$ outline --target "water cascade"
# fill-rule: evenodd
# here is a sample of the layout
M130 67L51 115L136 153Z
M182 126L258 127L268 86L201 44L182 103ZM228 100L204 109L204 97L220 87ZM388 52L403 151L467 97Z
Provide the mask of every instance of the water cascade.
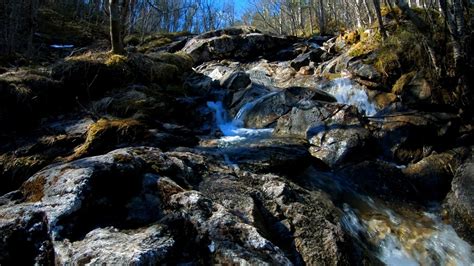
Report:
M434 209L419 207L394 205L378 199L363 195L353 190L353 186L346 180L330 173L325 175L310 173L309 178L313 180L318 188L330 194L342 194L344 199L341 208L344 214L341 222L346 232L359 243L362 248L370 252L383 263L387 265L474 265L474 259L471 246L457 235L452 226L444 223L439 212L439 207ZM244 122L246 114L259 103L277 92L271 92L243 105L232 120L230 119L221 101L208 102L207 106L215 112L215 120L223 135L218 141L218 147L223 148L244 146L244 143L271 137L273 129L269 128L259 129L244 128ZM338 102L354 105L362 112L368 115L374 115L376 111L375 106L369 102L367 94L363 90L352 87L350 79L343 78L334 80L335 84L329 91L337 98ZM223 149L225 159L231 165L238 169L237 164L231 162Z
M221 101L213 102L208 102L206 105L214 111L217 125L223 134L223 136L219 140L219 145L223 147L254 139L266 138L271 136L273 129L269 128L258 129L244 128L244 122L245 116L249 110L251 110L255 105L276 94L278 92L270 92L270 93L262 96L250 102L243 105L239 110L233 119L229 119L226 111Z
M336 98L339 103L341 103L355 106L362 113L368 116L372 116L378 113L374 104L370 102L367 94L362 88L358 88L354 86L349 78L339 78L332 81L334 85L327 91L331 94Z

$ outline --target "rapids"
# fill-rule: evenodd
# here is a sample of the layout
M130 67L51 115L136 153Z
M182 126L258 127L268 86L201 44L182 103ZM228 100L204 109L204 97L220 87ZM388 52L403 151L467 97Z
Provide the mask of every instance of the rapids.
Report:
M426 207L402 206L367 196L353 190L353 185L339 177L329 172L321 175L321 172L307 171L305 174L307 178L311 179L315 188L324 191L329 194L337 194L342 195L342 202L339 206L343 212L342 225L362 252L368 252L382 263L395 266L404 265L474 265L472 247L458 236L451 225L447 224L441 217L439 203L430 208ZM272 96L276 92L271 92L242 106L234 118L230 119L221 101L207 102L207 106L214 111L216 123L223 135L218 141L218 148L237 147L243 143L261 140L272 137L273 128L253 129L244 127L244 120L247 113L257 104L268 97ZM338 102L355 105L359 110L367 115L373 115L377 112L373 103L369 101L365 91L352 88L349 78L342 78L334 81L334 86L328 90L337 98ZM238 170L238 163L228 161Z

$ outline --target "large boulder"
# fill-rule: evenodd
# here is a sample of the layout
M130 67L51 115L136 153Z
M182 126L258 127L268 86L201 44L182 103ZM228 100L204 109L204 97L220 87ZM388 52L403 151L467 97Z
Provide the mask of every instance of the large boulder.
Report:
M251 28L245 27L240 28L233 28L209 32L195 37L189 41L182 50L193 58L196 64L217 59L234 59L248 61L262 56L271 56L280 49L291 44L291 40L286 37L280 37L263 34Z
M394 112L379 119L370 120L374 135L376 138L384 158L402 164L414 163L429 155L430 151L437 147L443 148L456 136L456 132L459 127L459 118L457 115L448 113L404 112Z
M0 232L3 237L0 242L0 259L2 263L17 262L50 264L55 263L78 264L86 262L94 263L169 264L192 263L200 264L219 263L237 263L289 265L293 263L324 264L348 263L347 250L349 244L340 223L340 213L324 193L308 191L285 179L274 175L260 175L233 168L222 155L190 149L179 149L165 154L156 148L138 147L115 150L107 154L50 166L34 175L17 191L0 197Z
M3 265L9 265L18 263L27 265L38 264L46 265L52 263L54 259L54 254L52 242L48 230L48 223L47 218L44 212L31 210L27 208L2 206L0 213L0 231L2 236L0 239L0 263Z
M228 208L229 212L238 216L242 220L254 226L283 251L285 255L294 264L328 264L349 263L349 258L347 254L347 240L339 222L341 213L336 210L325 194L315 191L308 191L278 176L270 174L258 175L243 172L238 179L223 176L211 178L204 181L201 187L204 194ZM255 184L251 187L245 186L249 183Z
M101 228L95 229L88 233L82 240L71 243L66 241L57 243L55 247L56 259L56 263L64 265L79 263L86 261L92 264L121 264L144 265L157 265L168 257L174 247L176 242L170 234L159 225L153 225L143 229L122 232L112 227Z
M331 167L338 165L350 159L360 159L365 157L370 154L370 151L364 149L370 142L371 138L371 134L364 126L365 123L355 107L331 103L313 102L307 106L293 107L291 111L278 119L274 135L302 138L307 139L311 145L310 150L312 155L326 164Z
M277 92L268 92L257 90L252 90L260 94L255 93L253 98L249 99L252 95L250 90L246 93L236 93L232 95L234 101L240 103L234 106L234 111L237 107L239 110L244 107L246 108L245 115L243 118L244 126L251 128L262 128L270 126L276 123L277 119L289 112L292 107L301 105L308 101L336 102L335 98L325 92L320 90L302 87L289 87Z
M248 74L242 71L238 71L236 72L231 72L222 77L221 82L220 80L220 85L230 91L236 91L244 89L248 87L251 83L251 82L250 78Z
M450 216L454 228L461 236L472 244L474 244L474 157L472 156L457 170L451 185L451 191L448 195L446 201L446 208Z
M458 169L468 153L468 149L464 148L458 148L442 153L435 153L428 156L413 164L410 164L401 170L406 177L416 188L420 197L426 200L443 200L449 191L450 185L453 179L453 169Z
M347 106L337 112L320 124L315 124L307 131L307 137L311 145L310 152L314 157L319 159L329 166L333 167L345 162L352 160L360 160L371 155L374 151L369 148L372 141L371 133L365 128L361 122L360 117L354 107Z

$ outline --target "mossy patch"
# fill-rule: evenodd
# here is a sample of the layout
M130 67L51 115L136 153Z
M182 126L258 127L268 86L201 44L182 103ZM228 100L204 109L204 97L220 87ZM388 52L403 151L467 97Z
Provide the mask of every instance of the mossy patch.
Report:
M369 30L365 31L360 30L362 31L359 34L359 41L357 42L349 49L348 54L351 56L356 57L366 55L374 51L380 47L382 40L380 33L378 33L378 31Z
M323 73L323 77L329 80L334 80L342 77L343 75L343 74L339 72L340 73Z
M138 51L144 53L151 52L156 49L172 43L176 38L189 35L191 34L188 32L176 32L174 33L159 33L146 36L142 38L140 38L136 35L131 36L129 41L133 41L135 42L139 39Z
M46 178L43 176L37 176L37 177L24 183L20 189L21 193L22 192L25 197L27 202L37 202L41 200L44 196L44 189L46 182Z
M26 129L32 126L39 117L58 109L62 106L61 102L55 103L62 98L61 94L60 83L51 79L45 74L37 71L25 70L21 70L13 72L8 72L0 76L0 122L2 125L0 131L4 131L8 129Z
M1 175L0 184L0 193L5 193L13 190L18 189L23 182L37 171L46 165L48 163L40 156L29 156L17 157L14 155L2 154L4 155L0 155L0 177Z
M185 53L180 51L181 52L172 53L164 52L149 54L148 56L152 57L152 58L168 64L174 65L178 67L179 71L189 71L193 68L194 62L191 56Z
M134 119L100 119L89 127L86 139L84 143L75 149L74 155L67 159L72 160L88 155L96 155L109 150L121 144L130 144L145 138L146 128L142 123Z
M150 56L139 53L132 53L125 56L119 55L115 55L105 52L100 52L92 53L90 52L79 56L69 57L63 62L55 66L53 70L53 77L64 82L65 87L69 90L71 95L80 99L89 100L93 100L104 95L109 90L123 87L129 84L145 84L156 83L167 86L171 84L176 84L182 82L181 76L190 71L193 63L191 58L187 55L183 53L162 53L150 54Z
M407 73L400 76L400 77L395 83L392 88L392 93L399 95L404 91L405 86L409 84L416 74L417 73L416 71L412 71L412 72Z

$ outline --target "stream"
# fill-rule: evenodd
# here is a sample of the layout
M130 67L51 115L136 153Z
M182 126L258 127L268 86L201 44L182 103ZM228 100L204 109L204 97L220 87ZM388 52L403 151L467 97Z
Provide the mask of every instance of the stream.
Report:
M353 190L353 184L337 176L331 172L321 172L310 167L304 174L309 179L313 189L319 189L331 195L340 194L337 205L343 211L342 224L345 230L362 252L367 252L372 256L387 265L474 265L474 259L471 246L457 235L452 226L442 219L440 203L433 203L430 207L387 202L383 200L367 196ZM263 139L272 138L273 128L253 129L243 127L245 115L256 105L277 92L269 92L269 93L243 105L234 118L230 118L221 101L208 102L207 106L214 111L216 123L223 135L217 141L218 145L225 157L225 149L251 142L257 142ZM349 79L343 78L334 81L334 86L328 90L341 103L354 105L367 116L375 115L377 111L374 104L370 103L366 93L362 90L353 89Z

